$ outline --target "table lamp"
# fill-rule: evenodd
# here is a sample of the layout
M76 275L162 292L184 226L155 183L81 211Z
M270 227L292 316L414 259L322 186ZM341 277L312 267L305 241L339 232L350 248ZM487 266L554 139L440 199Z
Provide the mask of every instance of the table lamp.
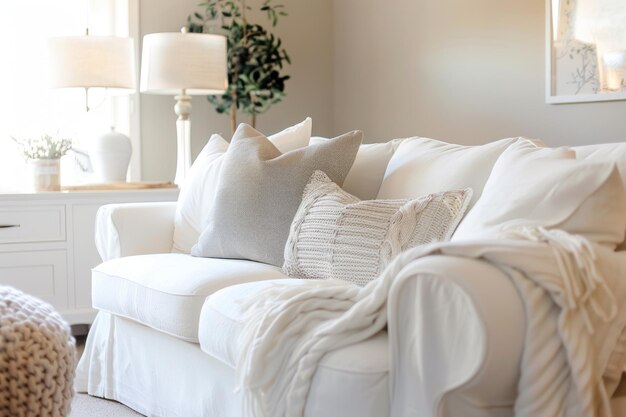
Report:
M89 112L89 90L95 88L105 88L109 92L128 94L134 93L136 86L134 43L133 38L105 36L88 36L88 30L84 36L56 37L48 39L48 59L49 85L53 88L85 88L86 111ZM89 155L97 179L102 182L125 182L132 150L130 139L112 128L111 132L104 134L91 141Z
M223 94L228 86L227 73L227 51L226 38L220 35L196 33L188 33L184 27L180 33L155 33L144 36L143 41L140 86L140 91L144 93L175 95L176 103L174 109L177 116L177 168L174 182L180 187L191 165L191 127L190 123L191 105L191 95L214 95Z

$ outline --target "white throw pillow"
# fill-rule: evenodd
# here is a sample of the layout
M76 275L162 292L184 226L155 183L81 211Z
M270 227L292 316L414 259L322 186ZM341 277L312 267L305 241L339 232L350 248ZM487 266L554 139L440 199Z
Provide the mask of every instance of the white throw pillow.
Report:
M467 146L448 143L421 137L416 137L403 140L399 145L389 163L378 194L378 199L413 198L432 193L453 189L472 188L473 195L470 207L478 200L493 166L498 158L510 145L519 141L533 143L529 140L522 138L510 138L476 146Z
M509 147L498 159L485 186L481 197L462 222L453 236L452 241L500 237L503 228L518 225L536 225L564 230L570 233L583 235L589 239L613 248L623 241L626 228L626 190L615 164L611 162L594 162L577 160L575 152L569 148L537 148L529 143L520 142Z
M363 286L376 279L393 258L403 251L416 246L449 239L466 210L472 194L472 189L448 191L424 196L414 199L377 200L363 201L343 190L322 171L316 171L311 177L303 193L302 201L291 225L289 237L285 246L283 272L291 276L318 279L339 279Z
M390 160L402 139L396 139L383 143L362 144L359 149L355 161L344 182L342 188L349 193L363 200L371 200L376 198L386 170ZM314 144L329 139L320 137L312 137L309 144Z
M191 249L197 242L206 222L205 218L215 198L219 176L224 154L228 148L228 142L219 135L213 134L194 162L180 191L175 218L173 240L173 252L190 253ZM270 141L283 153L307 146L311 137L312 125L312 119L307 117L304 121L269 137Z

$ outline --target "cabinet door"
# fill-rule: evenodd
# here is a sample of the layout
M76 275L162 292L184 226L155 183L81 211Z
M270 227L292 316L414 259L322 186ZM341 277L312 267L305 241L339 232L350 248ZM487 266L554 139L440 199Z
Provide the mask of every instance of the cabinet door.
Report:
M0 254L0 285L6 285L11 286L37 297L51 304L61 312L68 309L67 264L67 253L63 250L46 251L4 252Z

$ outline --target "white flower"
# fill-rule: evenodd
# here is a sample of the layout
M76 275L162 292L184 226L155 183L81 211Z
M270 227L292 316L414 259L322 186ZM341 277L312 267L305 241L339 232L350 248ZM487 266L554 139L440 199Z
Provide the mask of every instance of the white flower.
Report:
M72 147L72 140L69 138L65 138L44 133L41 137L29 138L22 138L20 139L13 137L12 138L20 148L25 159L58 159L65 155Z

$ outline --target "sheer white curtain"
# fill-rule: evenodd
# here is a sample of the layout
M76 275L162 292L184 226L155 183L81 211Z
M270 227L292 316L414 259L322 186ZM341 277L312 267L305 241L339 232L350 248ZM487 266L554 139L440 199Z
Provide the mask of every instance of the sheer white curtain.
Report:
M87 25L92 35L105 35L118 34L119 22L128 23L128 7L120 7L120 3L128 0L21 0L17 1L0 1L0 192L24 191L28 189L29 176L24 161L10 137L38 136L45 132L56 133L71 137L79 147L87 147L90 137L106 132L113 121L112 116L119 113L119 109L115 109L115 100L106 100L104 91L90 91L90 113L85 112L85 93L80 90L53 90L48 88L47 77L47 38L53 36L73 36L84 35ZM67 183L79 174L69 157L64 162L64 170L63 175Z

